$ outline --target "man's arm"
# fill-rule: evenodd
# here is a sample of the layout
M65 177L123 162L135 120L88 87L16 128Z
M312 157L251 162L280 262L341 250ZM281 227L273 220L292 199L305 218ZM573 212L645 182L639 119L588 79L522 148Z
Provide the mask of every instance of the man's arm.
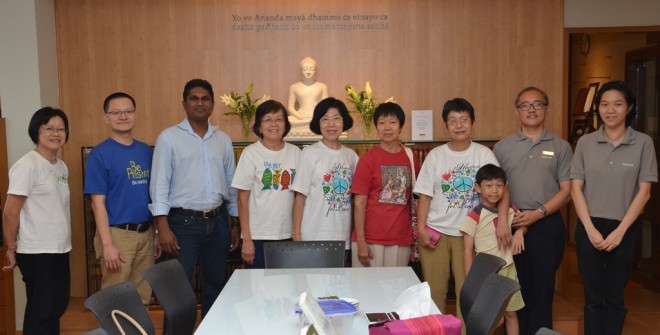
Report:
M516 228L529 226L548 215L552 214L558 211L568 203L571 199L571 184L570 180L559 183L560 189L559 191L543 205L547 209L547 213L545 216L539 209L524 211L514 217L512 226Z
M153 157L150 184L150 196L153 202L149 205L149 209L154 217L155 228L158 230L158 239L160 243L162 251L174 255L178 255L179 246L176 238L170 228L167 216L170 210L169 195L171 178L173 173L172 166L171 148L162 132L157 141Z
M99 194L91 194L92 208L98 234L102 244L104 265L110 272L120 272L123 263L125 263L122 253L113 243L110 231L108 214L105 205L107 196Z

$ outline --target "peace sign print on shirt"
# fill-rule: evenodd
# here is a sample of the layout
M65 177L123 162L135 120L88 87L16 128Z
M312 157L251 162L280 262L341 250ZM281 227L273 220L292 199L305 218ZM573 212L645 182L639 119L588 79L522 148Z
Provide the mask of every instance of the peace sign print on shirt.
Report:
M441 189L448 202L448 209L453 208L472 208L473 202L478 199L478 194L474 190L474 179L479 166L470 166L467 164L461 164L441 175Z

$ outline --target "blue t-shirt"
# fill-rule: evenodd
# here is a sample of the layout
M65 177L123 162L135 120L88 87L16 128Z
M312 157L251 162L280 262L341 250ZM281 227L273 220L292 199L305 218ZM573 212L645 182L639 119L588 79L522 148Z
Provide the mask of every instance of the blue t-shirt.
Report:
M93 148L87 159L84 194L98 194L106 196L106 204L110 225L116 225L130 223L139 223L149 220L150 216L148 206L150 202L149 187L153 149L146 144L135 140L128 146L119 143L109 138Z

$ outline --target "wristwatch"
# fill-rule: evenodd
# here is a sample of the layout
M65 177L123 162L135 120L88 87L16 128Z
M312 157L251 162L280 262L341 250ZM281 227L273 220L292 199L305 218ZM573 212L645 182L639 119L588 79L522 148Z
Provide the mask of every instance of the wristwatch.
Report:
M538 210L539 211L542 213L542 217L545 217L547 213L547 210L543 205L539 207Z

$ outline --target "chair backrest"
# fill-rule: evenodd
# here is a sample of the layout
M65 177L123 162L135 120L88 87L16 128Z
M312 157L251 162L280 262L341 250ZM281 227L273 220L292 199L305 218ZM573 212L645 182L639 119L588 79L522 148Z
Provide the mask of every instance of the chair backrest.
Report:
M465 322L467 335L489 335L493 333L512 295L521 288L516 281L492 272L485 280L473 305Z
M102 328L99 328L88 331L82 335L108 335L108 333Z
M265 264L265 268L333 268L344 267L345 249L345 241L274 241L274 242L264 242Z
M195 293L179 261L175 259L165 261L161 262L149 268L142 272L142 276L152 287L154 294L164 311L164 323L163 334L168 335L172 334L179 335L192 335L197 317L197 302Z
M139 293L131 282L124 282L105 288L93 294L85 300L84 306L90 309L99 321L102 328L110 335L122 335L111 316L112 311L116 309L123 311L129 315L150 335L155 335L155 329L146 309L142 303ZM118 318L118 321L127 335L140 335L140 332L128 321L123 318Z
M478 253L475 257L461 289L459 296L461 311L464 321L468 318L470 310L486 278L489 274L496 273L503 267L506 265L506 261L496 256L485 253Z
M561 335L561 334L553 330L549 329L545 327L541 327L535 334L536 335Z

